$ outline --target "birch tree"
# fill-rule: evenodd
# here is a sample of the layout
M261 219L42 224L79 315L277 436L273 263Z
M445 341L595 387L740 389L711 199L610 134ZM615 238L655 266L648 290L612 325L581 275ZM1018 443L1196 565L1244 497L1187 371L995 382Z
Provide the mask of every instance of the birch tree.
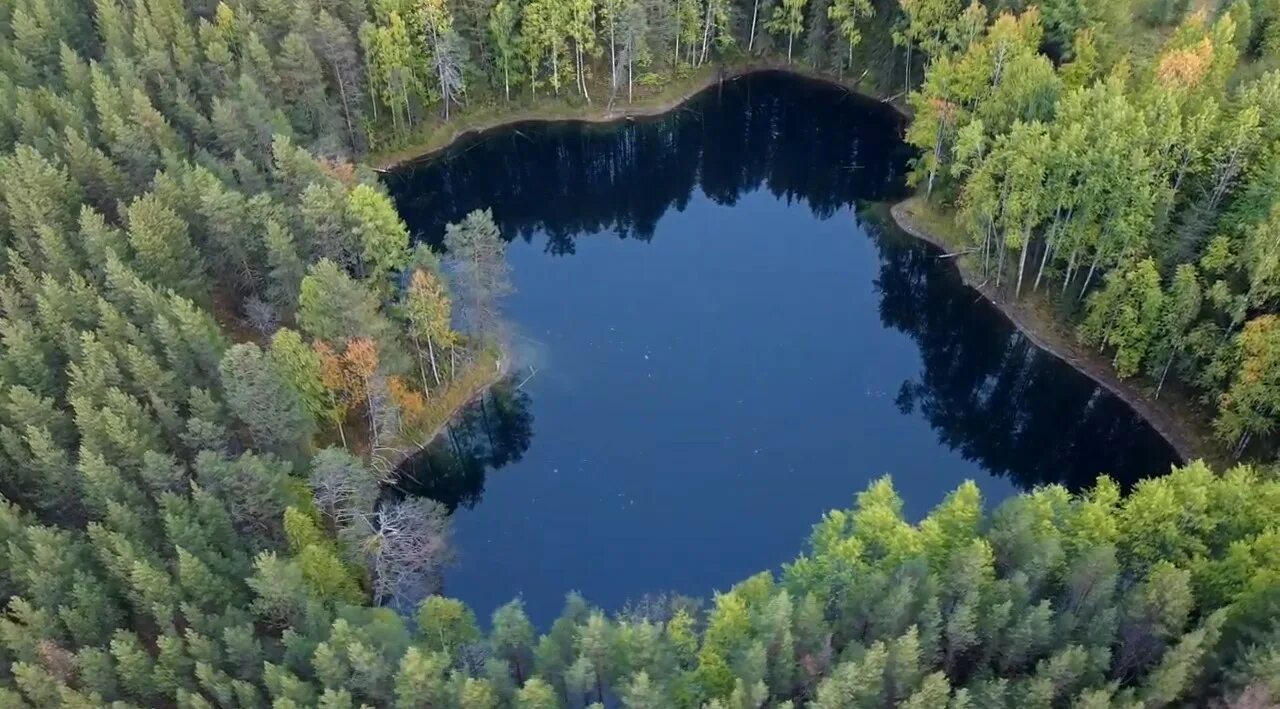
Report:
M828 15L836 24L836 30L847 46L847 56L840 66L840 74L842 78L845 71L852 69L853 57L853 50L861 41L860 21L873 15L874 9L869 0L834 0L828 9Z
M781 0L780 4L774 8L773 16L766 22L766 29L775 34L787 36L787 60L789 64L792 62L794 41L795 37L804 31L804 10L808 0Z
M454 345L455 334L450 325L451 301L447 292L438 278L430 272L419 269L414 272L405 294L404 311L409 323L409 332L417 353L423 392L430 390L425 367L429 364L431 372L431 379L438 388L442 382L437 356L437 349L450 348Z
M575 75L577 84L582 96L590 103L591 101L587 84L587 58L595 47L595 18L596 0L565 0L568 8L567 18L568 23L564 30L573 41L575 64Z
M1114 348L1113 364L1119 377L1128 377L1137 372L1146 357L1148 348L1158 333L1164 306L1164 296L1154 262L1149 258L1109 274L1105 287L1089 298L1088 316L1081 327L1081 334L1085 342L1098 345L1100 350L1107 347Z
M497 61L501 69L505 99L510 102L513 65L519 57L517 27L518 16L510 0L500 0L494 6L489 17L488 28L490 40L494 46Z
M1280 320L1274 315L1267 314L1253 319L1246 323L1238 336L1241 359L1240 365L1229 388L1222 398L1218 415L1214 422L1215 433L1225 442L1232 445L1236 456L1244 452L1254 437L1271 433L1280 414Z
M413 105L421 90L421 84L413 69L421 55L413 46L409 28L399 12L393 11L388 14L385 26L366 23L361 32L361 38L374 91L378 99L391 110L393 129L402 134L408 131L414 122Z
M1200 314L1203 300L1202 289L1196 267L1190 264L1182 264L1177 268L1165 298L1165 305L1160 324L1158 340L1153 344L1153 355L1150 359L1152 367L1149 371L1158 379L1154 397L1158 399L1162 390L1171 367L1186 345L1190 331Z

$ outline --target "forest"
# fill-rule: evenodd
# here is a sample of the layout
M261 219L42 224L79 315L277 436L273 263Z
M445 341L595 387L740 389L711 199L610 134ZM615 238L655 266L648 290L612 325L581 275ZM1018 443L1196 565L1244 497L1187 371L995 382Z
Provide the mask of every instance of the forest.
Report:
M1264 707L1280 703L1280 483L1269 469L1280 405L1280 73L1280 5L1274 0L1181 3L1176 0L973 0L372 0L8 0L0 5L0 588L0 705L19 707L673 707ZM544 102L613 104L677 87L701 73L757 61L823 73L908 102L920 195L964 225L969 255L1013 295L1055 289L1084 339L1112 355L1117 371L1193 391L1240 464L1216 472L1198 461L1124 492L1105 476L1084 495L1048 485L987 510L973 484L957 489L923 521L908 520L887 478L817 523L805 551L779 573L761 573L704 603L673 595L644 595L622 610L599 609L573 593L553 625L535 629L516 599L482 623L463 603L434 594L451 554L447 505L383 494L391 467L503 369L501 299L511 288L502 233L484 209L444 228L441 251L414 244L368 156L413 143L425 125Z

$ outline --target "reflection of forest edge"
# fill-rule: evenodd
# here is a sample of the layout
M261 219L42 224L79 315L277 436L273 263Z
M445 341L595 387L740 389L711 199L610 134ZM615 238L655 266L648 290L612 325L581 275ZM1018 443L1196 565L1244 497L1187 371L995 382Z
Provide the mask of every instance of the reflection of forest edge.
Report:
M1144 477L1167 473L1177 456L1165 440L1121 400L1055 356L1038 348L1009 322L999 310L964 286L958 273L939 262L937 249L924 245L893 227L868 225L875 238L881 261L877 282L882 322L909 335L921 349L922 369L919 378L901 383L897 401L904 413L919 411L938 433L941 442L994 474L1008 476L1023 488L1058 482L1073 490L1089 487L1101 472L1114 476L1126 487Z
M705 93L660 120L603 125L550 123L516 127L460 144L435 160L390 176L388 183L416 239L438 243L445 226L474 209L491 207L504 235L530 240L535 233L547 233L549 252L572 253L574 236L606 231L646 240L652 237L658 219L672 208L683 210L697 188L718 204L733 205L741 194L764 187L780 199L806 201L818 216L829 216L857 199L882 200L901 194L908 149L900 140L902 121L896 111L873 100L826 85L777 74L759 74Z
M659 219L671 208L684 210L698 188L717 204L732 205L745 193L763 188L782 201L803 201L819 219L856 204L900 198L907 152L900 139L901 117L882 104L826 86L781 75L760 74L702 95L660 120L606 125L544 123L461 143L438 159L393 176L389 185L417 239L437 242L446 225L473 209L490 206L505 235L531 242L535 234L547 234L546 251L559 255L574 254L576 237L610 231L622 238L651 239ZM988 303L977 298L927 245L905 235L892 222L862 225L875 240L880 260L881 321L911 337L920 348L923 366L919 379L902 383L897 401L904 414L920 412L936 431L942 443L993 473L1009 477L1023 488L1056 481L1076 490L1089 485L1099 473L1126 474L1123 484L1166 471L1175 457L1165 441L1123 403L1064 362L1037 349ZM483 491L485 472L521 458L531 436L528 395L506 385L466 411L435 444L404 464L400 490L437 499L450 507L475 505Z

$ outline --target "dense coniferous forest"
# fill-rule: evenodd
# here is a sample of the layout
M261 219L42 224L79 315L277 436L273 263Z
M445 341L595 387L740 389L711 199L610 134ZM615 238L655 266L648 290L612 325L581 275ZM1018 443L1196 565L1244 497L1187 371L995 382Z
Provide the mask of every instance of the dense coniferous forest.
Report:
M417 247L365 157L410 142L424 124L465 117L475 106L548 100L610 104L656 93L720 62L794 63L910 96L919 187L937 204L956 208L992 278L1022 292L1053 287L1085 300L1080 335L1113 353L1117 370L1193 388L1216 413L1215 429L1239 454L1268 455L1280 406L1276 302L1280 239L1280 75L1265 72L1280 46L1280 6L1271 0L1202 3L1059 0L960 4L959 0L373 0L232 0L9 0L0 5L0 376L0 705L43 707L630 707L1152 707L1195 704L1258 708L1280 702L1280 481L1247 465L1216 474L1198 462L1123 494L1107 477L1080 497L1050 486L986 511L974 486L960 487L924 521L911 524L887 479L817 524L805 552L776 576L764 572L704 604L659 594L609 614L570 594L562 618L538 630L515 600L482 625L463 604L432 594L450 557L448 505L382 493L393 462L502 368L500 301L509 288L503 238L489 213L479 209L442 233L443 252Z

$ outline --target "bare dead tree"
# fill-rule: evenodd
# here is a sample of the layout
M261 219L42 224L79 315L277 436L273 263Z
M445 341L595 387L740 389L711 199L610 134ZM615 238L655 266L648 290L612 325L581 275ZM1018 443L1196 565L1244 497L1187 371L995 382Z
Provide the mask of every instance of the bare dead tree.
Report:
M248 324L263 335L271 335L279 328L279 310L272 304L256 296L248 298L245 304L245 319Z
M371 563L375 602L399 609L414 609L422 599L442 588L442 571L453 559L450 540L451 530L447 508L427 498L407 498L381 505L375 515L376 532L366 543Z

